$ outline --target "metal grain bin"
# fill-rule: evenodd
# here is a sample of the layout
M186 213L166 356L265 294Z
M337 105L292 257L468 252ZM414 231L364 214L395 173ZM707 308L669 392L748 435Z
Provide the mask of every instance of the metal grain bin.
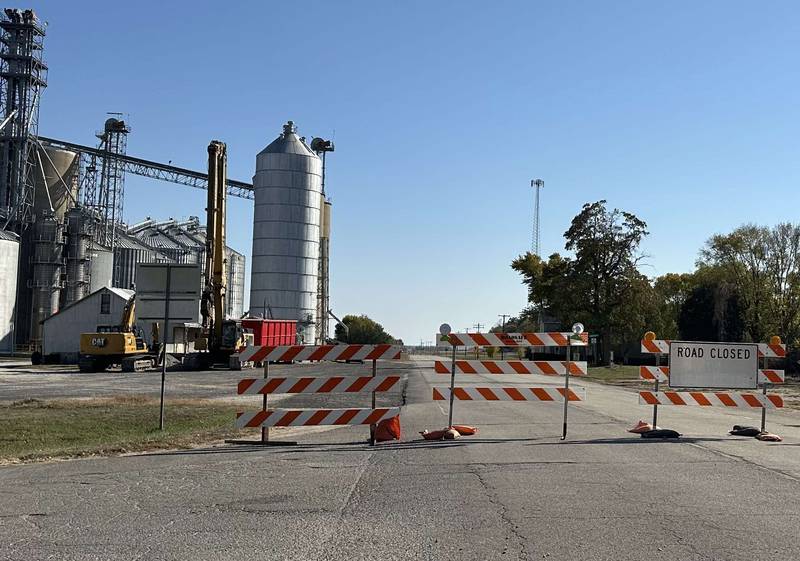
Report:
M296 133L295 125L289 120L280 136L257 155L254 182L254 214L250 304L253 315L259 314L265 304L270 306L276 319L298 320L304 341L313 343L315 336L320 228L321 174L321 160Z

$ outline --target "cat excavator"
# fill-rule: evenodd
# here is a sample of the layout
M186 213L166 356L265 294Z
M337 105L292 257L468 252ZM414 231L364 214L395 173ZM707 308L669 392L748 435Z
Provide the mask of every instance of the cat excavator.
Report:
M201 333L194 343L195 349L200 351L187 354L183 362L183 370L204 370L220 363L229 368L232 355L245 345L245 337L240 319L225 319L225 303L227 284L225 248L226 220L227 151L225 143L214 140L208 145L208 178L206 230L205 281L201 302Z
M158 340L158 326L154 323L153 344L149 349L136 326L135 294L126 302L119 324L99 326L96 332L82 333L80 337L80 345L79 368L81 372L101 372L112 366L119 365L123 372L136 372L148 370L157 364L159 347Z

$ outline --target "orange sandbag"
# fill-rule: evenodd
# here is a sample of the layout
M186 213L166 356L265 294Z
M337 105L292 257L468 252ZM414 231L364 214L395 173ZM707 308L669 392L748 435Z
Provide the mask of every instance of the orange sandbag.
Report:
M401 432L400 417L396 416L382 421L380 421L377 425L375 432L375 440L378 442L382 442L401 439Z
M431 431L426 430L419 433L424 439L429 440L442 440L446 431L444 428L443 430Z
M755 436L755 438L762 441L779 442L783 440L781 436L771 433L767 432L763 432Z
M459 432L452 428L445 430L444 434L443 436L444 440L453 440L457 439L461 437L461 435Z
M459 432L463 436L467 436L476 434L479 428L470 426L462 425L453 425L452 428Z
M640 434L653 430L654 428L652 425L641 420L634 426L634 427L628 430L629 433Z

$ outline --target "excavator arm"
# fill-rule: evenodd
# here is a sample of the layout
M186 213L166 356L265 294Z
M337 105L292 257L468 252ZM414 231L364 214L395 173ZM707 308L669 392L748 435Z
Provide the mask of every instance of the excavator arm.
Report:
M133 332L136 320L135 303L135 296L131 296L125 305L119 326L121 332Z

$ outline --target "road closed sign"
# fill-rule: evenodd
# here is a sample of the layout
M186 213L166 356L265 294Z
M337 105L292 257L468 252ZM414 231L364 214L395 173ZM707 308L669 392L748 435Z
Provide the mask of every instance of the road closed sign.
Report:
M671 341L670 348L669 386L673 388L745 389L757 389L758 371L758 345L743 343L718 343Z

